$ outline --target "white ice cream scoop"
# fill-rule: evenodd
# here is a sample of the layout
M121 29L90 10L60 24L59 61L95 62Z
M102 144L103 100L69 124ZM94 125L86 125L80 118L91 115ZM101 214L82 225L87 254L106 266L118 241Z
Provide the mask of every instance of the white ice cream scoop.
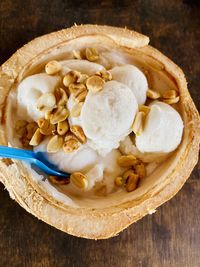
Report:
M117 66L110 70L111 73L114 80L118 81L126 85L131 89L135 96L139 105L144 104L146 100L146 94L148 87L147 79L146 78L142 71L141 71L136 67L132 65L130 65L126 64L128 65L118 66Z
M105 68L101 65L93 62L90 62L86 60L70 59L72 60L68 60L60 61L60 62L62 66L62 73L65 74L71 70L75 70L88 75L90 76L95 74L95 73L104 69Z
M113 149L118 147L120 142L130 131L131 126L138 108L137 102L135 97L131 90L125 85L116 81L112 81L105 83L104 88L100 92L96 93L89 92L87 96L81 112L81 124L84 132L90 142L90 145L101 154L106 154Z
M59 83L60 81L60 77L58 76L50 76L44 73L39 73L41 74L36 74L28 77L23 80L19 85L17 89L18 114L23 116L27 115L29 117L26 119L32 119L37 120L42 117L44 117L44 112L40 111L37 107L37 101L42 94L46 93L53 92L55 88Z
M99 156L97 152L92 149L86 144L80 146L79 149L71 153L66 153L61 150L55 153L47 153L47 145L49 140L47 139L43 141L37 146L33 148L36 155L41 155L41 153L37 153L42 151L42 155L44 155L50 164L52 164L61 170L67 173L71 173L79 171L85 174L87 178L88 182L88 187L87 185L86 191L92 189L96 182L100 182L104 178L107 184L111 188L113 187L113 183L114 177L121 175L124 170L117 164L117 159L122 154L117 150L113 150L108 154L104 157ZM112 177L109 179L110 175Z
M183 129L183 122L180 115L174 108L167 104L159 101L154 101L151 105L151 109L146 119L145 124L144 131L138 136L136 136L136 147L142 152L161 152L167 153L175 150L181 141Z
M81 145L78 149L71 153L66 153L62 150L59 151L55 153L48 153L47 155L49 162L50 162L59 167L60 170L70 173L72 173L76 171L81 171L85 172L89 170L94 165L98 163L98 154L93 150L85 144L86 145ZM47 150L47 145L49 140L47 139L40 143L40 145L36 146L34 149L35 152L46 152Z

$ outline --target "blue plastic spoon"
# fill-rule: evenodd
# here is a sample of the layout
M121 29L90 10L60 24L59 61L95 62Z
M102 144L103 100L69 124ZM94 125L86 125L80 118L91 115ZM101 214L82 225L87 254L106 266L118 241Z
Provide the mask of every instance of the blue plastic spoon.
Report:
M45 156L45 153L40 152L34 153L33 151L21 149L13 148L4 146L0 146L0 157L7 158L22 160L27 162L33 164L46 173L50 175L52 175L62 177L66 177L66 178L70 176L70 174L57 170L55 166L49 162L48 161Z

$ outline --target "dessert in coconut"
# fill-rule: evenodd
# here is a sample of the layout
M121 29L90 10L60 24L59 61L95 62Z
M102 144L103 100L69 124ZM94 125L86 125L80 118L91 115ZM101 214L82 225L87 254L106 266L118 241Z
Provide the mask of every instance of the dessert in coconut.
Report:
M48 161L54 164L58 169L70 173L70 179L49 176L27 163L15 160L0 159L1 174L0 179L14 199L30 213L49 224L69 234L90 239L105 239L115 235L147 214L151 214L158 207L177 193L188 178L198 159L200 123L198 113L188 91L186 81L182 70L164 55L149 45L149 38L136 32L125 29L107 26L81 25L48 34L33 40L20 49L6 62L0 67L1 113L1 126L0 137L1 145L30 149L38 153L42 152Z

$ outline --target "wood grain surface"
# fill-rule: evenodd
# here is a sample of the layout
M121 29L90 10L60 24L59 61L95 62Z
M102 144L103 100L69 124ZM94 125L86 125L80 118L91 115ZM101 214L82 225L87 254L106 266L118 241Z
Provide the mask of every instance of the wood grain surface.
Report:
M200 267L200 164L198 164L182 190L171 200L158 209L156 213L141 220L130 227L118 236L108 240L96 241L75 238L59 231L35 218L10 199L8 193L4 189L3 185L0 185L0 266L39 267L81 266L94 267L100 266L117 267ZM62 0L52 1L48 0L0 0L0 64L7 60L15 50L35 37L52 31L71 26L74 22L78 24L83 23L105 24L119 26L126 26L148 35L151 40L151 44L160 50L176 62L184 71L189 83L189 89L198 109L200 110L200 1L160 0L142 0L138 1L118 0L113 1L105 0L100 1Z

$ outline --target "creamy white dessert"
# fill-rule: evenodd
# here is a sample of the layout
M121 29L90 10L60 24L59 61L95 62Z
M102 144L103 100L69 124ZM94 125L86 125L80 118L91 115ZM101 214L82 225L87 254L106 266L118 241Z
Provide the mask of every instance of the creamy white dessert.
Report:
M90 57L81 59L80 51L75 51L76 59L66 58L60 60L47 62L40 71L26 77L19 84L16 91L16 99L15 103L16 113L12 115L12 119L15 123L16 134L15 139L25 147L31 145L35 152L44 152L49 161L55 165L61 170L71 173L71 182L67 184L59 184L59 180L50 178L51 184L68 197L104 197L109 194L113 194L122 190L132 192L138 188L143 179L147 179L171 153L176 150L181 141L183 130L183 122L179 113L178 103L179 97L173 82L161 71L147 72L143 66L151 68L146 61L138 63L138 58L118 51L104 51L88 48ZM158 72L159 79L155 82L154 74ZM149 81L149 73L152 75Z
M123 65L121 66L117 66L113 68L110 70L112 75L113 79L127 85L132 91L136 98L139 106L145 103L146 102L148 86L147 80L144 74L136 67L132 65Z
M138 105L135 96L127 86L119 82L115 81L107 81L101 91L97 93L89 92L86 99L81 112L81 125L85 134L89 140L90 146L97 150L101 154L105 155L115 148L119 148L119 142L125 138L129 134L131 130L131 126L138 108Z
M44 117L44 112L40 111L37 107L37 101L42 94L47 93L53 92L55 88L59 83L61 79L59 76L50 76L45 73L39 73L41 74L36 74L28 77L23 80L19 85L17 91L18 89L17 95L18 109L17 111L19 116L23 116L26 114L28 118L25 119L36 120L43 117Z
M145 153L157 152L158 153L166 153L174 151L180 143L181 141L183 129L183 122L178 112L168 104L158 101L154 101L150 106L150 111L146 118L144 131L142 131L140 135L136 136L136 146L140 152Z

